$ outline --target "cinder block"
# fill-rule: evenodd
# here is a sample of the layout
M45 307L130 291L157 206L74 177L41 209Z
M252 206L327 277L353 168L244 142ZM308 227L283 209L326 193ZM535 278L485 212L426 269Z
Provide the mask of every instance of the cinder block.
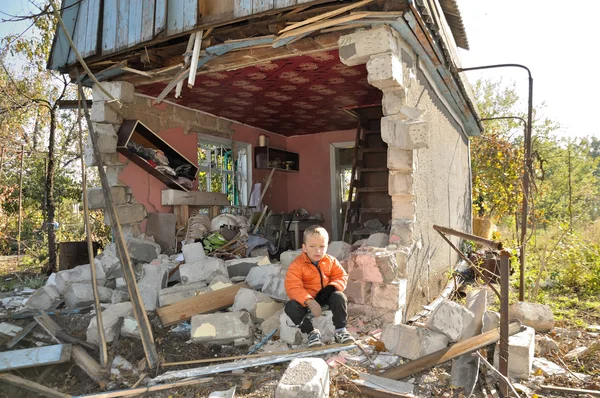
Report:
M252 257L248 258L237 259L226 261L226 265L228 272L229 279L238 276L242 276L246 277L252 268L258 266L259 263L265 259L265 257Z
M194 242L196 243L186 244L182 246L182 252L186 263L193 263L204 260L206 256L203 246L201 242Z
M288 268L295 259L297 257L303 253L302 249L298 249L300 250L291 250L284 252L280 255L280 262L283 268Z
M474 315L471 311L457 303L446 299L443 299L440 303L433 311L430 315L426 323L427 327L432 330L443 334L447 336L451 342L459 341L462 335L474 319Z
M205 282L197 282L195 283L174 286L169 288L161 289L158 296L159 304L161 307L192 297L203 294L210 291Z
M211 257L204 258L204 260L192 263L188 263L182 264L179 268L180 276L183 283L186 284L198 282L202 282L209 283L215 276L220 275L227 277L227 271L224 261L220 259Z
M308 336L300 331L284 311L281 312L280 319L280 340L292 345L306 344ZM334 340L334 332L335 328L332 321L333 315L331 311L323 311L322 315L318 318L312 318L313 326L320 331L322 341L327 344Z
M105 309L102 313L102 319L106 342L109 343L113 341L115 335L117 323L120 317L133 316L133 311L131 302L125 302L112 305ZM93 344L99 344L99 338L97 330L97 319L95 315L91 320L86 332L87 342Z
M360 281L349 280L346 288L345 293L350 303L363 304L367 304L371 302L371 287L372 283L368 282Z
M388 147L387 156L387 165L388 169L394 171L407 172L411 172L415 170L415 166L413 160L413 150L407 150L396 147Z
M414 360L442 349L448 345L448 338L443 334L430 330L424 328L405 325L386 325L383 329L381 339L388 351L395 354L408 359Z
M386 233L375 233L370 235L367 239L366 245L369 246L377 248L385 248L389 243L389 235Z
M136 262L149 263L158 257L160 253L160 246L154 242L146 239L142 239L130 237L127 237L126 241L128 252L132 260Z
M252 329L252 320L250 314L244 311L236 311L236 312L205 314L193 316L191 320L191 338L193 342L219 344L227 344L239 339L249 339L253 336Z
M371 56L390 52L394 53L398 53L398 48L397 37L392 33L392 29L386 25L381 25L373 29L360 31L347 35L341 36L338 41L339 52L339 56L342 63L348 66L353 66L367 63Z
M88 202L88 208L91 210L104 209L105 207L104 190L100 187L94 187L87 190ZM128 196L127 194L126 187L122 186L113 186L110 190L114 204L118 206L126 204Z
M275 336L280 337L280 321L281 315L284 311L284 308L282 308L262 322L260 326L263 335L267 335L277 327L277 330L274 335Z
M56 308L62 301L61 297L56 285L47 285L40 288L34 293L33 293L25 303L25 307L31 309L35 309L44 311L56 309Z
M127 204L125 205L121 205L115 206L116 213L120 224L122 225L140 223L146 219L147 213L145 207L141 204ZM106 225L110 225L110 221L109 217L107 213L105 213L104 221Z
M91 283L92 276L91 275L91 268L89 264L85 264L76 267L72 269L60 271L56 274L56 286L59 292L63 294L71 283ZM103 267L99 264L95 263L96 269L96 279L99 286L103 286L106 282L106 276Z
M406 247L411 247L413 243L414 222L412 220L402 219L392 219L390 231L390 242L398 243Z
M123 121L121 117L116 110L119 104L113 103L109 105L107 102L101 101L93 102L91 110L91 118L92 122L99 123L121 124Z
M348 262L348 271L350 279L378 283L388 283L394 281L397 277L398 268L395 255L386 251L362 249L352 253Z
M415 196L410 194L400 195L393 195L390 193L392 196L392 219L401 219L412 223L416 221ZM392 178L390 174L390 182Z
M167 266L158 265L144 264L142 269L142 273L138 283L138 289L146 311L151 311L155 310L158 304L158 298L160 290L166 286L168 277L169 270Z
M382 140L390 146L407 150L411 150L423 148L427 148L429 139L429 122L419 121L402 120L402 117L394 116L386 116L381 119L381 132Z
M388 89L383 91L382 105L383 111L384 116L389 116L399 114L402 108L406 103L407 88L403 87L396 88Z
M250 271L246 278L245 282L253 289L258 290L262 290L263 287L269 276L279 274L282 269L281 265L273 264L261 266L253 267Z
M330 383L329 368L326 362L320 358L297 358L292 361L283 375L276 389L275 394L275 398L307 397L322 398L329 397Z
M549 332L554 326L554 317L551 308L547 305L535 303L518 302L511 305L509 309L509 318L518 318L524 325L532 327L539 332Z
M401 279L397 281L387 284L373 284L371 290L371 305L374 307L397 311L406 308L407 292L407 279Z
M535 329L531 327L527 327L524 331L516 334L509 337L509 351L508 366L509 376L514 378L525 379L529 378L532 370L535 348ZM499 344L498 342L494 352L494 365L498 370L499 366Z
M391 53L385 53L372 56L367 63L366 66L368 74L367 79L370 84L382 90L394 89L401 88L403 80L402 69L402 63L398 56Z
M401 324L403 319L403 310L391 310L380 308L374 307L370 304L365 305L353 303L348 303L348 314L351 316L363 316L375 318L383 323L393 325Z
M83 308L93 305L94 301L93 288L91 283L72 283L67 288L64 293L66 307L70 309ZM102 286L98 286L98 291L100 302L105 303L110 303L111 301L113 290Z
M125 167L125 165L119 164L114 165L110 164L112 165L105 165L104 167L107 179L109 186L115 186L120 185L119 178L120 173L122 172Z
M289 300L284 284L285 280L285 275L279 274L273 274L266 277L265 283L262 289L262 292L274 299L282 301L286 301Z
M237 293L232 307L231 308L232 311L247 311L255 322L262 322L269 318L283 308L283 304L275 301L265 294L250 289L242 288Z
M115 152L116 153L101 153L101 161L103 165L117 166L121 166L124 164L119 161L119 154ZM85 144L84 151L84 160L85 164L89 167L96 166L95 158L91 144Z
M342 261L349 257L349 256L352 251L352 246L346 242L340 241L335 241L329 243L327 250L327 254L328 254L334 257L339 261Z
M102 82L102 87L114 98L118 100L123 103L129 103L134 102L134 92L135 90L133 84L123 81L114 81L110 82ZM100 88L97 84L94 84L92 91L92 98L94 102L101 101L106 101L111 100Z
M123 234L124 237L129 238L136 238L140 236L142 234L141 229L141 224L139 223L135 223L131 224L121 225L121 230Z
M118 129L115 125L107 123L93 123L93 128L97 138L98 142L98 146L100 153L116 153L117 141L117 133ZM90 136L88 136L87 141L87 145L91 147L92 144Z
M225 276L221 275L217 275L211 280L209 284L209 288L213 291L214 291L233 286L233 284L229 278Z
M398 195L414 195L413 182L413 172L391 171L388 175L388 191L391 196Z

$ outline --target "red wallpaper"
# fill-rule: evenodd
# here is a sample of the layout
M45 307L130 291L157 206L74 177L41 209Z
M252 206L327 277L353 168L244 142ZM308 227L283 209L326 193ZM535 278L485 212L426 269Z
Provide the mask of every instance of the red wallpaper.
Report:
M350 67L341 64L337 50L267 62L238 70L198 75L194 87L188 90L186 79L180 99L174 99L175 89L166 98L182 105L287 136L356 128L356 122L354 118L343 111L343 108L381 104L382 94L380 90L368 84L365 65ZM167 84L166 82L136 87L137 92L157 97Z

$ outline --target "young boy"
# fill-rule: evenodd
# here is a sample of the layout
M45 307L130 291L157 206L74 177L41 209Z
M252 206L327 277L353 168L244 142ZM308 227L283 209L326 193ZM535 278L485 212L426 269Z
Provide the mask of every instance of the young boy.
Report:
M347 343L354 342L354 339L346 329L347 317L347 299L344 292L349 277L336 258L326 254L329 239L327 231L316 224L304 230L303 253L294 260L287 271L285 282L285 288L290 300L285 307L285 312L301 331L308 334L308 347L324 346L319 330L314 328L310 318L306 316L309 310L316 318L321 315L323 305L328 305L333 314L333 322L335 329L334 338L337 343Z

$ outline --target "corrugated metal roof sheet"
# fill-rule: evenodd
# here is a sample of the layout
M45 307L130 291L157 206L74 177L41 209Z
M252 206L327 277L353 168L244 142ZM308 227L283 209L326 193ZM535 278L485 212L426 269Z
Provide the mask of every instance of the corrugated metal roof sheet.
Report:
M461 14L456 0L438 0L441 6L456 43L458 47L469 50L469 45Z

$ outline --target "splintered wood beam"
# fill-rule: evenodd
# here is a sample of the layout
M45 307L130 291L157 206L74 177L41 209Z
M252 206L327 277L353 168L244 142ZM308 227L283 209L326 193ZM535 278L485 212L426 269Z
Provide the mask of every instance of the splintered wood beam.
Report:
M233 286L217 290L216 291L188 298L160 308L155 310L160 319L163 326L168 326L189 319L195 315L212 312L230 307L232 305L238 290L249 287L244 283L240 283Z
M178 83L188 77L191 72L191 68L187 68L187 69L178 73L161 93L154 101L153 104L156 105L160 103L171 91ZM201 59L198 63L197 68L203 65L214 57L207 55Z
M146 393L174 388L194 385L209 382L213 380L213 378L202 378L204 379L184 380L167 384L156 385L152 386L135 388L124 390L119 390L79 396L73 396L73 398L111 398L116 397L139 396L143 395Z
M342 23L357 20L368 16L369 12L360 12L355 14L349 15L343 17L332 19L325 21L312 24L292 30L286 32L278 36L278 41L289 37L296 36L326 28L338 25Z
M191 60L190 73L188 79L188 87L191 88L193 87L195 83L196 75L202 42L202 36L204 32L200 31L196 33L193 48L193 52Z
M183 64L182 69L184 69L188 66L190 59L190 55L187 55L193 48L196 35L196 33L192 33L189 38L186 50L186 54L184 57L184 61ZM175 98L179 98L181 95L181 93L183 85L183 80L181 80L181 81L177 83L176 89Z
M6 371L23 368L63 363L69 361L71 357L71 344L60 344L56 345L1 352L0 355L0 371Z
M348 11L354 9L361 7L370 3L375 0L364 0L359 2L346 6L341 7L337 9L305 20L301 22L296 23L285 28L278 32L280 34L318 21L336 16Z
M53 398L67 398L71 396L52 389L40 384L20 377L12 374L4 373L0 375L0 382L4 382L21 388L35 393L41 396Z

